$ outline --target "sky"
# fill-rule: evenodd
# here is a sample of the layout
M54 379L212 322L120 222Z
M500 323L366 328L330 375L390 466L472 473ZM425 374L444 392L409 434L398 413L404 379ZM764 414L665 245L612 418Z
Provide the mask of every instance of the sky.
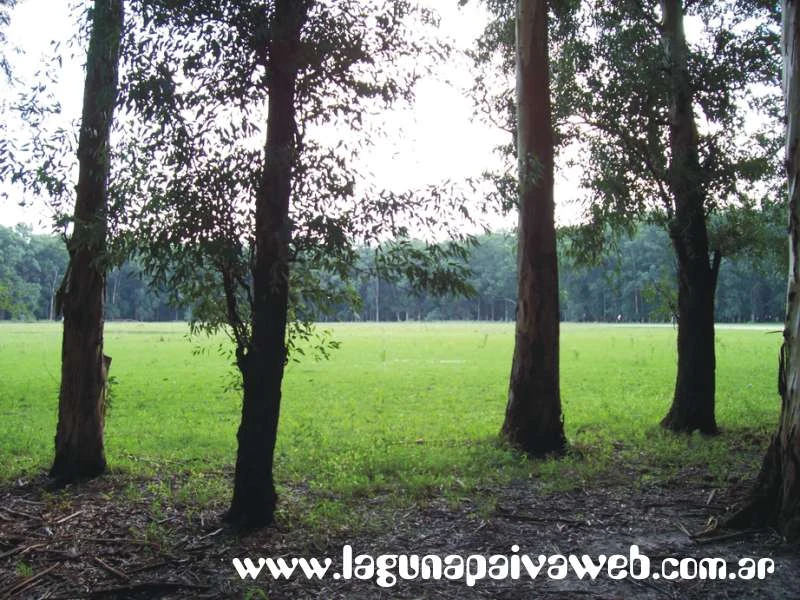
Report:
M51 0L21 0L11 14L11 20L7 33L6 55L11 65L14 77L22 81L26 88L38 81L37 73L52 54L52 42L65 43L72 32L73 19L70 15L67 2L55 2ZM20 223L30 225L37 231L46 232L51 230L51 212L41 200L32 200L20 191L0 182L0 189L10 195L7 200L0 198L0 224L10 226ZM59 70L59 84L55 92L63 110L63 122L68 123L80 115L84 73L83 66L84 56L64 60ZM0 94L1 101L14 102L13 90L7 86ZM4 110L7 127L17 129L16 119L10 111ZM26 199L26 206L19 206L22 199Z
M363 170L374 174L380 184L391 189L402 189L477 176L483 171L500 165L495 149L499 144L507 143L509 134L475 118L473 105L468 92L472 77L466 62L456 58L452 64L441 65L436 73L421 80L416 89L414 108L383 114L383 122L388 132L386 141L364 158ZM7 36L9 48L19 49L10 56L15 75L29 84L34 83L42 61L51 51L51 40L65 41L71 34L74 21L67 9L69 3L50 0L21 0L12 14ZM467 49L485 26L488 16L478 1L459 8L457 0L422 0L423 4L438 11L441 16L441 31L459 49ZM57 89L58 100L62 104L64 124L79 117L83 83L83 54L65 59L60 70L60 83ZM25 207L20 207L21 193L5 186L9 199L0 206L0 224L8 226L23 222L40 231L50 231L50 213L42 201L29 201ZM556 177L557 220L564 222L575 211L567 204L573 190L563 179ZM494 228L510 228L517 219L514 215L489 217L488 222Z

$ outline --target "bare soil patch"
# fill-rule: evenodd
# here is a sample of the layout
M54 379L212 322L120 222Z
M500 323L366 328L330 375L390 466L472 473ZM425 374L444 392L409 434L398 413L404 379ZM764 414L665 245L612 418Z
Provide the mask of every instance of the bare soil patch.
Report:
M367 500L357 509L376 524L372 531L359 533L312 531L280 522L274 527L244 536L222 529L218 521L222 506L156 506L145 481L135 482L122 475L112 475L56 493L45 492L45 478L6 485L0 492L0 598L267 598L271 600L303 598L354 599L366 598L631 599L795 599L799 597L800 552L771 531L729 532L713 526L742 503L752 483L731 473L732 484L724 490L712 487L712 478L701 469L686 470L673 479L648 485L628 483L622 468L608 485L543 495L536 480L518 481L503 489L487 489L457 503L437 498L402 509L385 497ZM256 581L242 582L232 565L233 557L331 557L338 569L343 545L351 544L356 554L509 555L517 543L521 554L627 555L633 543L657 565L663 557L722 557L732 569L741 557L774 558L776 571L764 581L726 580L613 580L604 575L593 581L570 576L560 581L540 576L535 580L480 581L470 589L462 582L405 580L386 590L371 581L310 580L270 581L264 574ZM140 486L141 494L126 495L119 490L132 484ZM293 493L306 493L298 489L285 495L282 502L291 502Z

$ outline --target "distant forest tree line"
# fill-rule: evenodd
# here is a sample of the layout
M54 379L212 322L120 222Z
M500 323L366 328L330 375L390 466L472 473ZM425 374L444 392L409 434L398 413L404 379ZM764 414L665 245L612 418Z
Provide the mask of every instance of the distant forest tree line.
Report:
M563 229L559 234L560 296L562 321L586 321L663 322L672 320L676 302L674 253L663 227L642 224L631 238L624 238L591 266L571 258L569 237ZM472 297L440 297L424 292L416 292L404 277L394 281L376 278L372 250L363 247L355 267L359 272L352 290L360 299L360 309L333 303L324 314L310 307L305 316L318 321L484 320L493 321L513 321L516 295L516 241L514 232L479 235L466 263L471 273L468 282L475 292ZM22 225L15 228L0 227L0 319L55 319L55 298L69 261L63 242L57 236L33 233ZM786 288L786 249L776 248L774 252L724 258L718 283L716 315L719 322L779 322L783 317ZM110 271L107 281L107 318L112 320L169 321L190 319L192 306L176 306L167 291L154 285L137 262L128 261ZM336 274L326 274L330 289L337 288Z

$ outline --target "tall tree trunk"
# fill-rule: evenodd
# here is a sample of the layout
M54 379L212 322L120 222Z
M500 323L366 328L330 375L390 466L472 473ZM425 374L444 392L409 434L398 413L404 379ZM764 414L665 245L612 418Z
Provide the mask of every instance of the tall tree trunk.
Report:
M778 388L782 401L782 410L776 433L766 453L754 492L748 505L730 520L729 525L742 527L769 526L775 527L790 540L800 539L800 153L797 148L800 143L800 18L796 1L783 0L783 33L784 89L787 120L786 149L789 201L789 230L790 254L786 319L783 344L780 355Z
M678 366L673 404L661 424L670 430L688 432L699 430L707 435L717 433L714 410L715 393L714 298L719 260L718 254L710 264L701 166L699 162L697 136L693 112L693 104L687 64L688 51L683 26L683 9L681 0L661 0L664 18L663 43L669 68L672 99L670 122L670 144L671 156L669 182L675 205L674 217L670 225L670 234L677 259L678 283Z
M50 288L48 317L49 321L54 321L56 316L55 314L56 292L58 288L58 270L54 270Z
M554 142L551 117L548 46L548 2L544 0L517 0L517 105L518 125L517 142L520 198L518 238L518 294L515 345L510 379L508 403L502 433L511 444L532 455L563 452L565 446L559 384L559 311L556 242L554 221L553 170Z
M58 294L60 308L64 316L62 347L62 366L58 424L55 441L55 457L49 474L61 483L101 474L106 466L103 441L104 413L107 373L111 359L103 355L103 327L104 309L108 179L110 170L109 157L109 136L117 96L118 68L123 17L123 0L95 0L92 27L87 59L82 118L78 149L79 171L73 233L68 245L70 259L68 269Z
M252 337L249 347L238 352L237 361L243 377L243 402L241 423L237 434L238 446L232 503L224 519L242 529L252 529L268 525L273 521L277 498L273 477L273 463L280 408L282 379L287 355L286 340L289 274L289 246L292 234L289 213L296 118L295 99L300 31L307 18L310 3L306 0L278 0L270 30L267 70L269 94L267 133L261 182L256 197L255 236L255 258L253 268Z

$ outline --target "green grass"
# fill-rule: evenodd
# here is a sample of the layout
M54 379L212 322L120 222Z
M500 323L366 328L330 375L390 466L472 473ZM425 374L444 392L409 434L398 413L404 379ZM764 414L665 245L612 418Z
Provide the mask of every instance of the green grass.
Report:
M633 486L680 475L689 466L707 467L721 480L744 459L754 470L765 440L774 428L780 405L775 386L780 336L760 327L717 328L717 420L724 434L713 439L666 434L657 425L669 407L675 372L675 330L671 327L562 325L561 378L566 431L572 451L560 461L528 461L497 443L497 433L502 422L513 341L512 325L480 323L437 324L338 324L331 327L342 346L329 361L290 363L287 368L276 462L276 479L283 484L283 495L298 502L283 502L282 509L312 523L337 521L361 497L380 497L402 504L442 495L454 499L516 478L537 477L545 491L634 478ZM112 356L113 400L106 427L107 458L114 469L142 477L175 472L186 474L181 480L158 479L159 493L188 506L226 501L240 407L238 392L230 389L232 364L216 350L223 339L186 341L184 324L110 324L106 328L106 352ZM0 480L28 476L48 468L56 423L60 328L51 324L1 324L0 329Z

